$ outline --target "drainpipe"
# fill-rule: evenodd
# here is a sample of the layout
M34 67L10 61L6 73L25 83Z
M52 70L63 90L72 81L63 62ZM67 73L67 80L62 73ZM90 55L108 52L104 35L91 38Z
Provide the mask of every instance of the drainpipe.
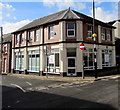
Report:
M3 34L3 27L0 27L0 74L2 74L2 46Z

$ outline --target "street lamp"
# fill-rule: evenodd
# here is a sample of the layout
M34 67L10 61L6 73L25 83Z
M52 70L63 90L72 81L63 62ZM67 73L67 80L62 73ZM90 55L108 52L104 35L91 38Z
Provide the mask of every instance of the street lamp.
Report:
M97 80L97 54L96 43L95 45L96 41L97 34L95 32L95 5L94 0L93 1L93 32L92 36L94 40L94 59L95 73L95 77Z
M3 31L3 27L0 27L0 74L2 74L2 41Z

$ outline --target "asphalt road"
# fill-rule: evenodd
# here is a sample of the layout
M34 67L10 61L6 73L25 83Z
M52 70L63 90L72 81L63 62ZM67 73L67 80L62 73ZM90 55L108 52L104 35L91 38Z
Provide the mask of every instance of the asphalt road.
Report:
M41 110L42 108L46 109L47 108L56 108L69 109L74 108L72 109L85 108L100 109L102 110L104 108L110 109L114 109L112 110L118 109L118 81L119 83L118 78L114 79L106 79L93 82L66 82L54 81L35 79L23 78L19 78L11 76L2 76L2 85L1 83L2 89L2 106L3 110L6 109L10 108L19 109L17 108L26 109L24 108L31 109L39 109Z

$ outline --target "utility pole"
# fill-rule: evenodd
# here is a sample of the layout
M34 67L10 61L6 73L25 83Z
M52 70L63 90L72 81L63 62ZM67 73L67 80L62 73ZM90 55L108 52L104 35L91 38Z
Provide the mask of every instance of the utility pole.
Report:
M2 74L2 39L3 33L3 29L4 28L0 27L0 74Z
M93 1L93 35L92 36L94 40L94 60L95 72L95 76L96 80L98 76L97 73L97 53L96 44L95 45L96 41L97 34L95 32L95 5L94 0Z

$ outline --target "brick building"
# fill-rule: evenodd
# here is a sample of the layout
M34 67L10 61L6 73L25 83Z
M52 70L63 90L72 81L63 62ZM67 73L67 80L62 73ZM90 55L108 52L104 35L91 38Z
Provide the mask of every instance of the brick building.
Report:
M6 34L3 36L2 49L2 73L7 73L11 72L11 65L12 51L12 35L10 34Z
M94 49L94 43L96 44L97 52L97 63L98 69L108 68L112 67L116 65L115 54L114 28L114 27L108 24L98 20L95 20L95 31L97 35L96 41L95 43L92 37L93 21L94 20L90 17L70 9L68 9L44 17L42 18L37 19L33 21L27 25L14 32L13 31L12 44L12 71L16 73L20 73L31 74L35 73L38 74L43 75L47 73L52 74L58 74L64 76L81 76L83 70L93 70L95 69L94 62L94 52L93 47ZM79 46L82 42L85 46L85 50L83 51L79 49Z

